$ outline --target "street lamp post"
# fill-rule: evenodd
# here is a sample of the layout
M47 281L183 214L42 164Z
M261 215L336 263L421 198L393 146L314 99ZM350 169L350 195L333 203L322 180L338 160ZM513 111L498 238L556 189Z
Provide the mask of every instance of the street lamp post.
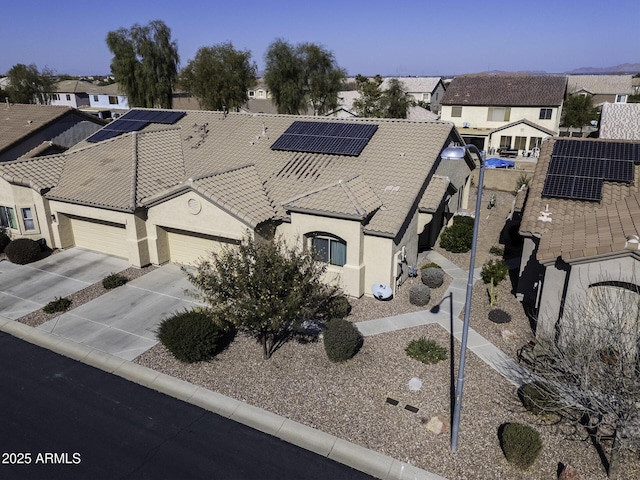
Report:
M464 158L467 151L472 151L478 155L480 162L479 180L478 191L476 202L475 214L468 279L463 323L463 327L461 343L461 349L456 387L451 439L451 448L453 452L457 452L457 445L464 380L464 372L466 357L467 343L470 318L471 301L472 295L476 248L479 226L479 222L484 174L484 166L486 158L486 151L480 151L473 143L465 146L449 147L445 148L441 154L442 159L460 160Z

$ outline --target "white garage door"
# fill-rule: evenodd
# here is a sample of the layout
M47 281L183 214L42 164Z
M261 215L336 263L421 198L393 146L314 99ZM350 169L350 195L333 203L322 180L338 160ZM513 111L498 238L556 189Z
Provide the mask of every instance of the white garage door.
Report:
M126 236L126 230L124 225L107 222L103 222L86 219L74 218L70 218L74 239L75 246L116 256L128 258Z
M200 258L209 258L212 252L218 252L223 246L228 244L223 238L196 234L188 232L167 229L167 236L170 254L170 261L186 265L195 263Z

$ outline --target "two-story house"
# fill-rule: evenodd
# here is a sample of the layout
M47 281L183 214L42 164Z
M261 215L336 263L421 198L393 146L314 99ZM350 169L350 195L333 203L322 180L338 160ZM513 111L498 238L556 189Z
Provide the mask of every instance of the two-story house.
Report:
M438 114L441 109L441 102L445 92L445 87L441 77L385 77L381 86L381 90L387 90L390 82L393 78L399 80L403 86L404 91L414 102L424 102L430 106L430 111Z
M123 114L129 110L128 97L120 91L119 85L116 83L104 86L98 86L90 82L82 80L65 80L60 82L56 83L56 92L50 94L50 104L58 106L67 106L78 109L97 116L100 118L116 118Z
M598 107L605 103L626 103L629 95L633 94L632 75L568 75L567 95L583 95L591 97L593 105Z
M537 150L545 138L558 134L567 81L565 76L510 74L477 74L456 76L447 88L442 101L441 120L453 122L467 143L471 143L491 154L501 148L527 152L527 154Z

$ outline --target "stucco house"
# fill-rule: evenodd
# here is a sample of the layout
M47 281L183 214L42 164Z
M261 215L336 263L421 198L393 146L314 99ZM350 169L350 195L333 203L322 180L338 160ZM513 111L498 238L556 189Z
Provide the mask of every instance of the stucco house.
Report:
M537 318L536 337L552 340L558 340L568 319L563 319L563 311L571 301L585 306L603 290L619 296L623 302L640 300L640 181L640 143L618 140L567 139L554 138L544 141L535 173L527 194L519 230L524 240L524 244L517 288L518 296Z
M421 101L428 103L432 112L436 114L440 112L442 99L446 90L441 77L385 77L380 88L383 90L389 89L389 84L392 79L396 79L400 81L403 86L404 92L416 102Z
M476 74L456 76L448 86L442 101L441 120L453 122L467 143L472 143L482 150L492 152L502 148L531 152L541 140L558 133L567 80L565 76L513 74Z
M98 86L90 82L83 80L65 80L56 83L56 92L50 93L50 104L58 106L67 106L82 110L102 118L116 118L129 110L128 97L120 91L119 83L102 86Z
M81 247L127 258L133 266L171 262L190 264L226 245L237 244L247 232L258 238L278 237L317 249L328 264L327 281L337 282L351 297L371 293L371 285L384 282L395 290L407 277L408 267L416 263L419 248L429 246L456 209L466 207L473 160L442 160L439 155L444 148L462 141L451 123L366 119L341 120L311 117L194 111L133 110L67 152L35 160L25 159L0 165L0 207L30 213L33 223L9 226L13 234L46 239L47 244L56 248Z
M626 103L629 95L633 94L632 79L632 75L568 75L567 95L583 95L592 97L593 106L600 106L605 103Z
M105 122L70 107L43 105L21 104L11 104L1 103L0 108L0 162L4 162L28 155L32 157L61 152L71 147L103 127Z

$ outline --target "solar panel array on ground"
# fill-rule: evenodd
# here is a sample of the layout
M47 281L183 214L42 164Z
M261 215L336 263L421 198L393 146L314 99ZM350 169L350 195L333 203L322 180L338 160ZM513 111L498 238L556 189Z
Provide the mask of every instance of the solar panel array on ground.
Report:
M543 196L577 200L600 201L602 196L603 181L630 183L634 181L634 165L640 164L640 144L617 142L597 142L573 140L557 140L554 145L551 159L542 193Z
M271 146L272 150L343 155L358 156L366 146L379 126L370 124L363 124L328 122L295 121L289 127Z
M173 124L185 115L185 112L164 111L142 110L130 110L126 114L110 123L87 139L88 142L95 143L115 137L125 133L139 131L152 123L167 124Z

